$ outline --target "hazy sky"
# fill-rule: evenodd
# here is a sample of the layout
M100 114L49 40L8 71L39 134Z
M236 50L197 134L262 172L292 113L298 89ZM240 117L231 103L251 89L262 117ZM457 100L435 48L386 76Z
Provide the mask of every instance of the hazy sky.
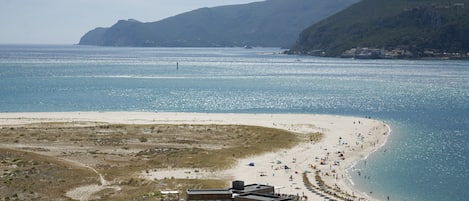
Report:
M121 19L135 19L144 22L150 22L155 21L181 13L203 7L212 7L221 5L236 4L241 4L263 0L0 0L0 44L75 44L79 42L80 37L88 31L97 27L109 27Z

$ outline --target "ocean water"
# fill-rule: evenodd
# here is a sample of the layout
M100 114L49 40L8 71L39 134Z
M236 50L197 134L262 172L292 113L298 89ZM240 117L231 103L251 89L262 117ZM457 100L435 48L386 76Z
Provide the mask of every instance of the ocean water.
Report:
M390 200L413 201L468 201L469 195L469 61L360 60L281 55L279 49L257 48L252 49L230 48L113 48L80 46L0 45L0 112L108 111L146 111L258 113L312 113L363 116L370 116L387 122L392 128L393 132L386 145L356 166L362 172L361 176L352 171L350 175L356 188L383 200L389 196Z

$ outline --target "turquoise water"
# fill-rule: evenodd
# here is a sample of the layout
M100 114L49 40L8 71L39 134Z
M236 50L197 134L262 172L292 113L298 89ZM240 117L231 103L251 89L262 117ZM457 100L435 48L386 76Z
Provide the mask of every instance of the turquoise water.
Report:
M0 50L0 112L98 111L152 111L259 113L310 113L369 116L388 122L392 127L393 133L385 147L367 158L367 164L359 163L356 168L361 169L362 177L351 172L356 188L382 199L389 195L391 200L422 201L440 201L444 200L467 201L469 197L469 158L469 61L358 60L281 55L279 49L205 48L112 48L77 46L39 46L1 45Z

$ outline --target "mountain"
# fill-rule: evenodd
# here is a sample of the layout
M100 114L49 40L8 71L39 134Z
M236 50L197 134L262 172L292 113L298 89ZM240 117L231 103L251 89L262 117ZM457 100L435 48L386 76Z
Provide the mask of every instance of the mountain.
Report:
M268 0L248 4L224 6L209 8L202 8L167 18L157 22L145 23L134 20L121 20L109 28L98 28L88 32L80 40L79 45L118 46L154 46L179 47L183 46L190 47L246 46L283 47L291 47L295 42L300 32L305 28L359 1L360 0Z
M390 54L391 57L430 57L434 56L469 57L469 0L364 0L311 26L302 32L296 44L291 48L290 53L304 54L324 56L336 56L366 52L371 53L373 49ZM376 55L381 53L379 51L375 51Z

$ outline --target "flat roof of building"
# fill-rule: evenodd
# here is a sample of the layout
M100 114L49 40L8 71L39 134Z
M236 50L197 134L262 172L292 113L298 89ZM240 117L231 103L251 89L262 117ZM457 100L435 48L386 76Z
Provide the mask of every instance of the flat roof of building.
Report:
M238 195L237 197L247 198L247 199L263 201L283 201L290 200L292 199L277 196L273 195L262 194L254 193L245 193L247 194Z
M248 193L248 192L257 190L264 189L275 188L272 186L260 184L249 184L251 185L246 185L245 184L244 189L243 191Z

